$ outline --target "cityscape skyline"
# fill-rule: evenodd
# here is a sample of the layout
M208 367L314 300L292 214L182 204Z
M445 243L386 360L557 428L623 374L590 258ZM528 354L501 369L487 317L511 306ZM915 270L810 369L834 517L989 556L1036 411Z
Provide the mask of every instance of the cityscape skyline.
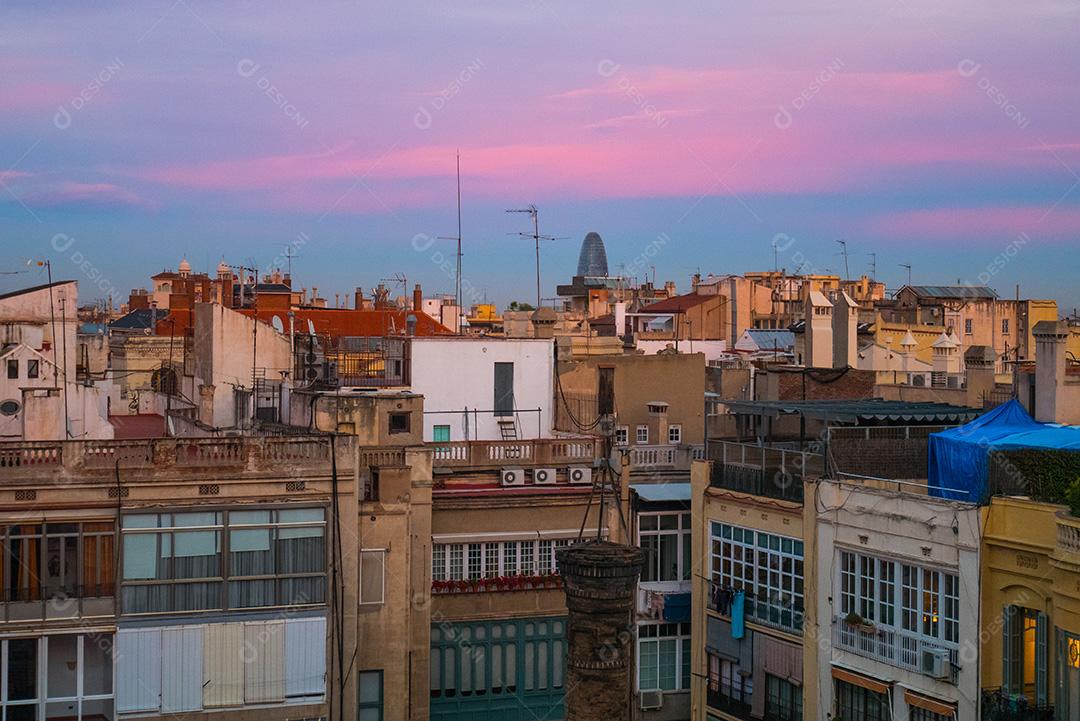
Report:
M1065 313L1080 305L1080 293L1055 267L1076 243L1080 217L1080 142L1070 118L1080 99L1070 73L1078 52L1068 30L1077 8L1059 1L992 9L973 3L846 6L828 3L796 11L775 3L718 12L705 3L668 16L642 3L617 12L548 4L511 9L475 4L453 11L414 4L388 11L366 7L306 8L302 20L286 5L241 8L186 2L92 8L69 4L60 14L25 3L7 3L8 32L0 31L0 60L10 71L0 82L0 217L10 273L24 258L49 256L57 275L83 281L85 297L94 297L82 260L123 294L184 255L201 271L226 259L268 265L291 245L304 283L343 293L401 271L433 291L453 289L440 260L454 253L439 237L455 231L454 154L462 151L464 281L499 304L531 298L532 244L512 236L526 225L502 211L535 202L541 209L541 232L569 239L542 248L544 296L572 274L580 238L594 230L606 240L612 273L646 263L684 288L693 272L735 273L773 268L776 237L779 266L844 272L835 239L849 241L851 276L865 274L875 252L878 278L897 289L911 263L915 283L986 282L1001 295L1056 298ZM0 276L0 289L16 289L28 275Z

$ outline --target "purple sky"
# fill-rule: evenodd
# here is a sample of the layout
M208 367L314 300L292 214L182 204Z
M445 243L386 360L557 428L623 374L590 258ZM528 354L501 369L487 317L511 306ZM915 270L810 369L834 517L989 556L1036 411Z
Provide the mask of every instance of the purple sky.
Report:
M146 276L187 256L198 271L228 262L275 266L291 245L298 280L331 296L401 273L430 290L451 290L449 242L429 239L454 233L454 151L462 154L467 299L533 299L532 246L510 234L526 228L526 219L502 211L535 202L541 209L541 231L562 237L543 250L545 296L572 273L580 240L591 229L605 237L613 271L675 279L684 288L692 271L725 273L773 267L775 241L782 267L844 272L835 238L848 239L851 275L865 273L875 252L878 277L895 287L907 279L901 263L913 264L916 283L986 282L1003 294L1058 298L1064 311L1079 306L1080 170L1079 2L1068 1L716 3L470 3L451 10L442 4L208 2L179 0L141 3L0 2L0 271L19 270L28 256L51 256L58 276L80 279L84 298L147 284ZM33 275L2 275L0 290L37 282Z

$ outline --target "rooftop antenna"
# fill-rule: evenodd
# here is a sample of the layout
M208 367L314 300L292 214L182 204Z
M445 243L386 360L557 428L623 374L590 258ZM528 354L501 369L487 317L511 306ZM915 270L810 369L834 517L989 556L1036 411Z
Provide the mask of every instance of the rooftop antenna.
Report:
M774 237L771 242L772 247L774 252L774 273L779 272L778 257L779 250L778 245L777 238Z
M292 275L292 259L294 256L292 252L292 247L291 243L286 245L287 270L290 279Z
M845 275L844 280L849 280L850 276L848 262L848 257L847 240L836 240L835 242L841 246L841 253L844 257L845 269Z
M456 153L457 203L457 236L437 236L440 239L457 241L455 304L456 302L458 317L457 322L459 335L461 331L461 317L463 316L461 290L462 286L461 276L462 270L462 238L461 215L461 187L460 164L460 152Z
M407 279L404 273L396 272L391 278L380 278L380 281L402 285L402 295L407 297L408 291Z
M912 265L908 264L900 263L899 266L907 269L907 273L908 277L907 285L911 286L912 276Z
M537 309L541 304L541 286L540 263L540 240L556 240L565 238L539 234L538 224L538 210L535 205L531 204L527 207L522 209L510 209L505 212L512 213L526 213L530 215L533 221L534 227L533 233L520 232L516 234L523 238L532 238L535 242L536 266L536 279Z
M872 252L867 254L871 257L870 263L870 276L871 280L876 280L876 252Z

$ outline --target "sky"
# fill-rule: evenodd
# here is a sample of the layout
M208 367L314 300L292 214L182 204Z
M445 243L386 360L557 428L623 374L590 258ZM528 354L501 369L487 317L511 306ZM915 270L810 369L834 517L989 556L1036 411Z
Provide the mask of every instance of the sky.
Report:
M291 264L296 282L329 298L397 276L432 293L454 289L455 154L460 152L465 302L535 301L535 263L528 216L504 211L536 204L540 223L544 299L573 275L582 237L596 230L606 243L612 273L689 285L690 275L771 269L876 276L894 290L908 280L923 284L986 283L1005 296L1056 298L1064 313L1080 306L1080 41L1080 3L1070 0L709 2L228 2L197 0L85 3L0 1L0 292L44 281L27 259L50 259L54 277L79 279L81 299L126 295L185 256L197 271L213 271L220 261L264 269Z

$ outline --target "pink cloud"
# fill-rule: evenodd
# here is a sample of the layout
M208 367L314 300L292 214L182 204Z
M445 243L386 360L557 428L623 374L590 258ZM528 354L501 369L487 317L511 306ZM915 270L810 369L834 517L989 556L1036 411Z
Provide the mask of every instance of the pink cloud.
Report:
M39 108L44 109L49 108L53 109L70 100L73 95L78 92L78 88L64 84L44 82L37 83L26 83L0 87L0 112L16 111Z
M63 182L48 188L28 194L24 199L30 206L57 207L69 206L92 207L156 207L155 203L145 200L133 192L111 183L93 183Z
M1070 238L1075 239L1080 231L1080 209L1061 205L1055 206L980 207L964 207L909 211L885 214L872 219L866 226L869 232L915 240L920 236L934 238L945 236L982 238L995 243L1006 237L1027 234L1033 238L1054 239Z

